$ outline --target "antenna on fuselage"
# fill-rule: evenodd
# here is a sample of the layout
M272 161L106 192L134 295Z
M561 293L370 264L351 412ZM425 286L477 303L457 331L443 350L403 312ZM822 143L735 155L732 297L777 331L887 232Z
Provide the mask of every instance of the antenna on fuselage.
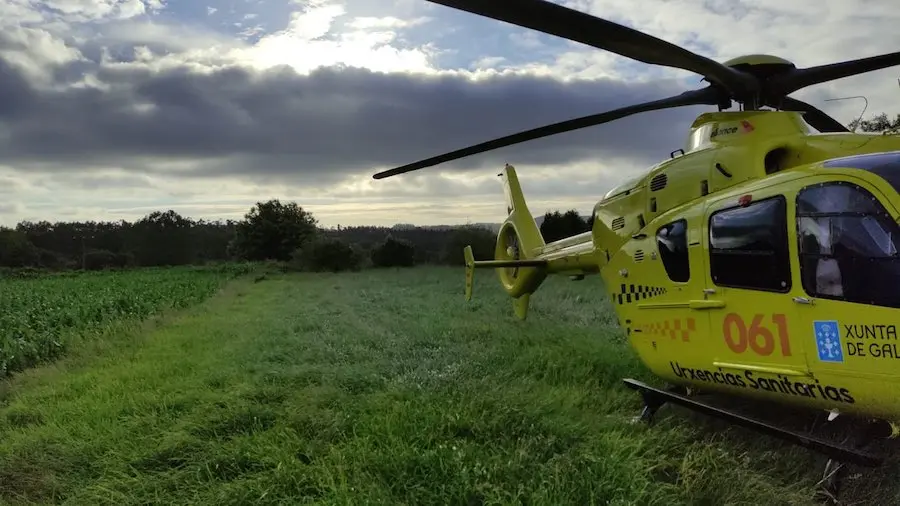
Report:
M844 97L829 99L824 100L827 101L834 101L852 99L863 99L865 103L864 107L862 111L857 119L853 128L851 131L854 133L861 123L864 114L868 106L868 101L866 97L862 96L850 96L848 97ZM900 79L898 79L898 85L900 85Z

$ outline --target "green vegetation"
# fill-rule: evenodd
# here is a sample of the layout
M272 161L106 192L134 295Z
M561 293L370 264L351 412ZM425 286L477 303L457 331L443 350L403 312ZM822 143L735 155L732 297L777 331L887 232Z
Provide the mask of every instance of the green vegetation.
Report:
M652 380L624 341L597 278L575 283L553 277L535 297L529 321L516 321L508 300L489 274L476 279L476 300L464 302L461 268L421 267L413 269L375 269L352 273L272 273L241 278L192 308L169 310L154 324L106 335L105 347L75 347L61 361L18 374L0 390L0 503L141 504L156 502L171 504L659 504L809 504L824 461L803 450L668 406L653 427L629 423L640 409L639 395L623 387L621 377ZM179 286L156 298L161 305L214 290L207 281L189 296L181 279L210 280L197 271L163 270L32 281L28 283L81 283L77 298L65 299L69 308L88 300L108 301L104 287L131 286L151 293ZM894 489L878 490L874 479L863 477L850 483L850 499L889 504Z
M354 270L370 267L407 267L415 265L457 265L463 261L462 249L471 244L478 258L494 258L495 224L478 225L419 227L404 225L389 227L365 226L322 228L315 217L296 203L272 199L253 205L241 220L211 221L186 218L172 210L154 212L134 222L21 222L14 228L0 227L0 273L18 272L23 269L49 271L86 270L90 271L142 267L204 265L211 262L272 260L288 264L292 269L312 272ZM547 212L540 221L540 228L547 242L590 230L590 220L584 220L574 209L562 214L558 211ZM502 204L498 199L498 209L502 210Z
M140 321L165 309L187 307L211 295L226 281L249 270L250 266L226 264L218 267L196 268L150 269L126 272L110 272L93 274L67 273L37 278L25 276L0 281L0 376L57 358L73 343L77 345L87 339L91 340L122 330L123 325Z
M474 226L438 227L361 227L322 229L313 215L295 203L272 199L254 204L241 221L213 222L186 218L172 210L154 212L135 222L21 222L14 228L0 227L0 284L0 337L0 376L57 358L74 339L92 338L155 314L163 307L186 307L212 293L229 275L241 272L227 267L214 273L207 267L235 262L272 261L285 270L312 272L357 271L368 268L405 267L426 264L460 265L464 246L472 245L479 258L493 258L494 233L486 228ZM565 214L547 213L541 226L545 233L578 232L587 225L573 210ZM95 271L114 272L145 268L131 277L115 274L87 277L78 274ZM181 267L160 277L146 268Z
M857 129L861 132L883 132L900 128L900 114L895 115L893 119L889 118L886 113L880 113L873 116L869 120L855 119L848 124L848 128L852 130Z

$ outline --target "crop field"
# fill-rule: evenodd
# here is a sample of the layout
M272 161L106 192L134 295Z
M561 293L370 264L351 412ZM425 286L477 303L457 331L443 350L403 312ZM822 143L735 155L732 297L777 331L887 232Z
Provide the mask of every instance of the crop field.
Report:
M0 281L0 353L6 368L23 371L0 383L0 504L419 504L638 505L813 504L813 485L820 479L824 459L807 451L673 407L662 408L654 426L630 423L641 407L639 396L620 383L625 376L657 383L642 367L622 337L598 279L550 279L535 296L528 322L517 321L492 272L476 274L474 301L465 303L462 269L420 267L340 274L250 273L238 268L152 270ZM845 491L848 504L897 504L892 468L851 477Z
M47 276L36 279L26 277L0 280L0 376L57 358L70 344L70 339L81 340L98 336L117 328L117 324L144 319L166 309L188 307L209 296L226 281L246 271L248 267L240 265L226 265L218 268L194 268L150 269L120 273L65 273Z

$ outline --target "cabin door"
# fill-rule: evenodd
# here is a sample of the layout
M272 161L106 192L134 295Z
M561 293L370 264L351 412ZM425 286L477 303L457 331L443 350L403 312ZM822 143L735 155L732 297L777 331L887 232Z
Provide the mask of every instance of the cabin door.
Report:
M838 181L818 177L799 190L796 200L796 221L799 243L798 260L801 282L794 304L799 317L798 333L803 341L810 343L809 366L819 375L830 376L844 387L851 377L881 378L898 375L900 367L900 272L900 226L897 222L898 213L881 192L864 181L854 178ZM883 395L896 395L896 392L885 391Z
M739 379L734 386L791 395L790 383L808 378L806 341L794 335L793 329L798 317L797 304L792 301L792 260L796 245L792 243L788 229L793 219L793 209L788 198L771 187L740 198L732 197L711 201L707 209L702 238L707 263L705 296L708 306L710 333L710 366L715 370L734 374Z

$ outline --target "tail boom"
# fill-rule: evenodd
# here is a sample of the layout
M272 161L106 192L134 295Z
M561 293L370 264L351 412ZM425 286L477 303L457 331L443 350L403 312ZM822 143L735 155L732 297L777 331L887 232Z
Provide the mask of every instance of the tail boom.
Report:
M545 245L535 258L546 261L547 270L548 274L568 274L572 273L585 274L592 274L599 273L598 251L595 245L591 232L586 232Z

